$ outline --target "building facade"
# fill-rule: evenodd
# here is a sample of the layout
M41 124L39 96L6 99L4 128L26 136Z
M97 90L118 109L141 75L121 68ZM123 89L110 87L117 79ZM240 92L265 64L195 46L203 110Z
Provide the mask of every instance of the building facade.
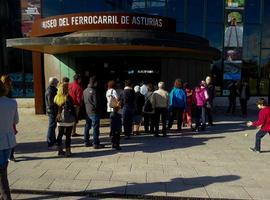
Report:
M81 73L85 78L85 83L89 76L95 74L101 77L105 81L112 78L119 79L131 78L139 82L145 80L154 82L165 80L167 85L171 86L174 78L180 77L194 86L207 75L212 75L217 86L217 95L222 96L228 95L228 85L233 81L244 79L248 80L252 95L268 95L269 91L270 27L270 16L268 11L270 7L270 2L266 0L93 0L89 1L85 0L53 0L49 1L31 0L21 0L22 35L33 40L8 40L8 46L24 49L17 51L26 52L32 51L41 53L33 57L33 67L34 73L39 73L37 81L43 81L34 89L40 102L42 95L36 92L45 89L47 77L55 75L59 78L66 76L72 77L73 73ZM90 17L93 13L105 15L109 13L112 15L127 16L134 14L141 19L145 14L152 19L156 16L160 16L159 20L173 20L175 24L175 31L168 27L158 30L149 29L141 26L133 27L124 26L116 29L103 27L96 28L86 27L81 29L65 30L71 23L75 24L76 16L89 16L84 23L90 23ZM40 35L36 30L29 30L30 21L37 21L39 13L45 28L49 26L48 34L43 28ZM56 20L60 29L53 32L55 24L50 19ZM24 79L28 73L22 71ZM25 54L23 60L30 60ZM59 22L57 15L63 16ZM219 58L217 50L222 53ZM137 23L147 23L142 20ZM11 65L7 61L5 66ZM6 72L17 73L8 70Z

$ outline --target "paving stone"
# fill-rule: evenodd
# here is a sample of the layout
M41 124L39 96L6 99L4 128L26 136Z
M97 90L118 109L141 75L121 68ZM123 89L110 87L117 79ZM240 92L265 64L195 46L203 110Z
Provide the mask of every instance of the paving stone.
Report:
M128 183L127 186L126 193L128 194L141 195L139 194L147 195L162 196L166 196L166 191L165 184L161 183Z
M231 187L219 185L213 185L215 184L207 186L205 188L210 198L219 198L236 199L252 199L251 197L246 191L243 187Z
M76 178L75 177L79 174L80 170L69 170L57 169L53 169L55 170L49 169L51 170L47 170L46 173L41 176L42 179L47 178L51 178L51 177L55 178L64 179L68 179L72 180Z
M244 187L244 188L247 192L252 198L252 199L259 200L269 200L270 198L270 191L268 186L267 189L263 188L260 188L255 186L253 187Z
M63 192L67 191L72 192L81 192L85 191L90 182L90 180L73 180L67 179L69 180L59 179L55 179L51 185L49 186L48 190L53 191L58 191Z
M196 197L205 198L209 198L209 197L204 187L200 185L185 185L177 182L173 182L173 181L169 183L166 183L166 186L167 196L190 197Z
M86 190L87 192L96 193L113 194L125 194L126 192L126 190L127 182L115 181L108 181L92 180L88 186Z
M76 177L75 179L84 180L95 180L108 181L110 180L112 175L112 171L94 171L86 170L88 171L83 170L85 171L80 171Z
M72 148L73 156L69 158L61 158L56 155L56 151L48 151L45 139L47 128L47 116L39 115L34 115L34 111L23 110L19 109L22 119L18 127L23 133L16 136L19 144L16 150L16 156L20 162L10 163L8 170L11 188L21 189L54 190L80 190L86 188L92 191L102 192L127 193L153 194L165 196L208 197L253 199L270 199L269 189L270 181L270 175L269 142L266 136L262 141L262 149L267 152L258 154L248 151L249 146L254 144L256 130L247 130L241 125L245 122L239 117L224 116L215 113L216 127L207 127L207 131L195 134L188 129L184 129L183 134L175 133L169 133L168 138L155 138L150 135L135 136L130 140L121 140L123 151L113 151L109 148L96 150L83 147L83 138L72 138ZM110 140L107 135L102 134L110 132L108 126L101 128L101 142L109 146ZM49 196L45 197L36 195L32 198L62 199L59 197ZM83 133L84 120L79 122L78 132ZM32 199L31 195L27 196L17 195L21 198ZM62 197L66 199L75 199L78 197ZM248 137L243 136L248 133ZM249 116L254 118L258 116Z
M28 189L35 190L48 190L48 187L53 183L54 179L55 178L43 179L39 179L23 178L24 179L20 179L12 185L11 186L12 189L19 189L30 190Z
M48 199L53 200L57 200L60 198L57 196L51 195L47 195L31 194L20 194L15 198L13 199L16 200L29 200Z
M135 172L128 172L114 171L111 178L112 181L121 181L128 182L145 183L147 181L146 178L146 172L139 172L141 171Z

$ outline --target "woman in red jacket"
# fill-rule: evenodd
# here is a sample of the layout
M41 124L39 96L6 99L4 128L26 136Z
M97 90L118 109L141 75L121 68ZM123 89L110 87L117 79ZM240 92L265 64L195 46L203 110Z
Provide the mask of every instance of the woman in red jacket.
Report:
M259 126L261 127L259 131L256 134L255 148L250 147L250 150L255 152L260 153L261 147L261 138L263 138L266 134L270 132L270 107L268 107L265 99L263 98L259 98L256 102L257 106L260 110L259 114L259 118L258 121L254 121L254 122L249 121L247 124L247 126L253 126L257 127Z

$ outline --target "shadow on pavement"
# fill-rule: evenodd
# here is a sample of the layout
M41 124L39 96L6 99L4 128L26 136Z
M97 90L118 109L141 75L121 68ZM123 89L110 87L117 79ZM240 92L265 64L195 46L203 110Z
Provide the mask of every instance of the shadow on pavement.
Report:
M207 141L211 140L224 138L224 136L212 137L199 137L185 136L181 137L175 136L165 137L159 137L157 138L150 135L139 135L141 136L136 136L129 140L122 139L121 142L122 149L121 152L134 152L139 150L146 153L151 153L169 150L176 149L187 148L192 146L205 145ZM49 159L60 158L57 156L42 156L42 157L26 155L27 154L44 152L48 151L45 142L36 142L32 143L20 143L16 149L17 161L25 161L43 159ZM107 148L96 150L90 149L86 152L72 152L72 158L88 158L102 156L106 156L118 153L120 151L111 150L111 148ZM73 144L77 145L73 140ZM80 142L78 139L75 141ZM89 148L88 146L83 148Z
M86 199L90 199L86 197L93 197L97 199L107 198L128 199L191 199L205 199L203 198L181 197L181 194L177 194L178 197L169 196L174 193L178 193L198 188L202 188L209 185L216 183L222 183L229 182L237 180L241 178L240 176L232 175L225 175L221 176L206 176L190 178L175 178L170 181L166 182L142 183L132 183L124 184L123 186L111 187L100 189L87 190L85 191L72 192L64 191L66 192L45 190L40 191L34 190L17 190L15 189L11 192L17 193L47 195L43 197L43 196L31 198L26 198L31 200L40 199L49 199L58 196L61 200L61 197L76 196L81 200ZM163 192L164 194L163 196L159 196L155 195L155 193Z

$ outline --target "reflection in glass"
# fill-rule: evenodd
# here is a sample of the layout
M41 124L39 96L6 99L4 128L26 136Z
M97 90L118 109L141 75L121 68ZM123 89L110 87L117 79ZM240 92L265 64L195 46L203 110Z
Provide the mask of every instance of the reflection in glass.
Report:
M245 5L245 23L259 23L260 21L260 17L261 1L259 0L246 0Z
M260 57L259 52L260 54L260 25L252 25L249 24L245 25L244 33L243 46L243 59L246 60L256 60Z
M176 22L184 22L184 12L185 14L184 8L185 8L184 4L184 0L168 0L167 5L168 10L167 12L167 16L174 18L178 21Z
M233 12L228 15L228 20L230 25L225 29L225 33L224 44L225 47L242 47L243 35L243 25L237 23L240 22L241 22L242 18L239 12Z
M223 41L224 27L223 23L207 23L206 26L206 37L209 41L211 46L212 46L222 51L223 45Z
M222 12L223 10L224 5L224 1L222 0L207 0L207 21L210 22L216 22L223 23L224 21L224 12Z
M245 1L246 0L226 0L226 5L227 7L232 9L233 8L240 8L244 7Z

